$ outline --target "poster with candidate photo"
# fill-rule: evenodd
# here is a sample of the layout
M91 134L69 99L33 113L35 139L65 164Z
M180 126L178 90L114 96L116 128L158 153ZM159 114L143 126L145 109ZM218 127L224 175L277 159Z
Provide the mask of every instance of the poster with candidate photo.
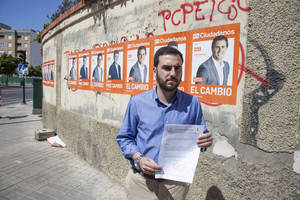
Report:
M52 64L49 66L51 66L50 75L50 80L53 84L54 83L55 75L54 63L50 63Z
M126 51L127 55L126 62L126 91L130 94L137 94L148 90L153 87L149 85L153 83L153 66L151 61L150 63L150 55L152 58L152 40L148 39L144 39L142 40L128 42Z
M191 77L190 80L191 82L190 93L198 97L200 101L207 103L226 104L230 104L232 105L236 104L237 85L238 67L239 40L240 30L239 24L232 24L228 25L224 25L191 31L192 37L191 47L192 63Z
M78 78L79 76L78 83L78 88L80 89L84 89L89 90L90 88L90 52L88 51L82 51L77 55L79 55L78 64Z
M42 64L42 69L43 81L43 85L46 86L50 87L54 87L55 71L54 62L56 61L52 60L49 60L51 61L47 61Z
M105 49L92 49L91 52L91 89L95 91L101 92L104 91L105 67Z
M120 44L116 44L109 47L107 47L106 52L106 76L105 80L106 80L105 84L105 88L107 92L118 93L122 94L127 92L123 91L124 87L124 48L125 50L124 45L125 44L121 43Z
M68 60L68 71L67 69L68 75L67 74L68 79L68 87L71 88L77 88L78 72L78 57L77 53L73 53L67 56Z
M187 91L188 89L188 84L186 76L188 67L188 60L186 50L187 52L187 45L188 41L189 41L187 32L179 32L181 33L176 33L168 34L157 36L154 37L154 56L158 49L164 46L169 46L175 48L181 52L183 56L182 71L181 82L178 88L183 91ZM154 82L156 82L155 77L154 75Z
M191 84L223 85L232 86L233 66L234 43L234 38L227 38L228 42L228 47L224 48L227 50L215 50L214 49L215 53L213 53L212 48L212 40L195 42L192 45L193 52L192 57L192 76L193 78ZM205 74L204 65L209 65L211 60L216 67L215 62L218 67L222 69L215 68L218 74L218 80L206 80L206 82L202 76L206 75ZM219 66L213 55L214 54L219 57L222 56L222 60ZM219 78L219 74L223 74L225 73L227 74L224 80L224 75ZM229 67L224 71L225 64Z

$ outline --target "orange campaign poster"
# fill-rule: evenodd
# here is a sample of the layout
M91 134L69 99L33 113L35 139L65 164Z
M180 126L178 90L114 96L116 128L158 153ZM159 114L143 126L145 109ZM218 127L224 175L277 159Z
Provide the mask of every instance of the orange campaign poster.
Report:
M104 71L105 61L105 48L97 48L91 50L91 76L90 81L91 89L95 91L102 92L105 90L104 80L105 69Z
M124 83L126 72L124 63L125 57L125 44L123 43L119 43L121 44L117 44L107 47L106 52L106 57L105 78L105 91L113 93L126 94L125 90L123 89L125 88Z
M90 86L91 71L90 68L90 51L88 50L83 50L85 51L78 52L78 75L79 79L78 80L78 89L90 90L91 89Z
M240 23L231 24L194 30L189 32L192 38L191 47L189 54L192 55L192 62L190 76L191 85L190 88L189 93L198 97L201 102L210 103L228 104L235 105L236 103L237 87L239 46L240 28Z
M152 88L153 80L153 40L148 38L129 42L126 43L126 57L125 61L126 71L126 85L125 89L126 93L134 95L140 93L144 92Z
M55 66L54 62L56 61L52 60L49 60L51 61L47 61L42 64L42 71L43 81L43 85L51 87L54 87L55 73Z
M43 84L43 85L47 86L48 71L47 69L46 71L47 64L46 66L46 62L42 63L42 74L43 82L42 80Z
M154 38L154 53L160 48L164 46L170 46L174 48L176 48L181 52L183 56L182 73L182 77L180 85L177 88L181 90L187 92L188 88L188 83L187 77L189 69L189 60L187 55L187 51L189 39L188 40L189 35L188 32L177 32L179 33L174 33L156 36ZM154 82L153 86L157 85L156 84L155 75L154 77ZM151 59L153 60L154 59L154 55Z
M77 88L78 72L78 54L76 53L71 53L67 56L68 60L68 66L67 70L68 76L67 74L68 80L68 88Z

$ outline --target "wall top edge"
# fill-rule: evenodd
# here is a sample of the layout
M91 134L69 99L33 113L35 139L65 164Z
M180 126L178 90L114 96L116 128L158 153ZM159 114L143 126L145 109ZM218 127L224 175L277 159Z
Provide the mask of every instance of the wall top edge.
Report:
M42 40L43 38L50 30L54 28L67 18L71 16L73 14L90 4L97 1L98 0L83 0L79 2L64 13L53 21L49 26L41 31L41 36Z

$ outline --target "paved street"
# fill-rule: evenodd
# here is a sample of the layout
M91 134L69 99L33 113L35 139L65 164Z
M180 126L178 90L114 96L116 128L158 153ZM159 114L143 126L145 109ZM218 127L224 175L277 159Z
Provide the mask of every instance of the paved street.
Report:
M22 103L23 101L23 88L16 84L15 85L6 87L7 86L4 86L0 89L2 89L2 100L0 101L0 105L5 106L3 105L8 105L18 103ZM26 102L28 101L32 101L33 97L33 88L31 84L30 85L26 85L25 90L25 96Z
M126 196L124 192L124 188L111 180L101 172L92 167L78 157L68 151L67 148L60 148L52 147L45 141L41 142L34 140L34 130L42 127L41 118L39 115L32 115L32 102L29 102L25 105L21 104L13 104L0 107L0 188L0 200L72 200L125 200Z

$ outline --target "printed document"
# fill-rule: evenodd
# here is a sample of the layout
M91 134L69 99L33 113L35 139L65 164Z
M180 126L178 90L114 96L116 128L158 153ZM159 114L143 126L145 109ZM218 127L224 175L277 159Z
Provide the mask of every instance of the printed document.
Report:
M186 125L166 124L163 136L158 160L158 164L163 167L163 171L155 173L155 178L160 178L178 181L183 182L192 183L194 175L197 165L200 152L200 148L196 144L197 137L203 133L204 129L204 125Z

